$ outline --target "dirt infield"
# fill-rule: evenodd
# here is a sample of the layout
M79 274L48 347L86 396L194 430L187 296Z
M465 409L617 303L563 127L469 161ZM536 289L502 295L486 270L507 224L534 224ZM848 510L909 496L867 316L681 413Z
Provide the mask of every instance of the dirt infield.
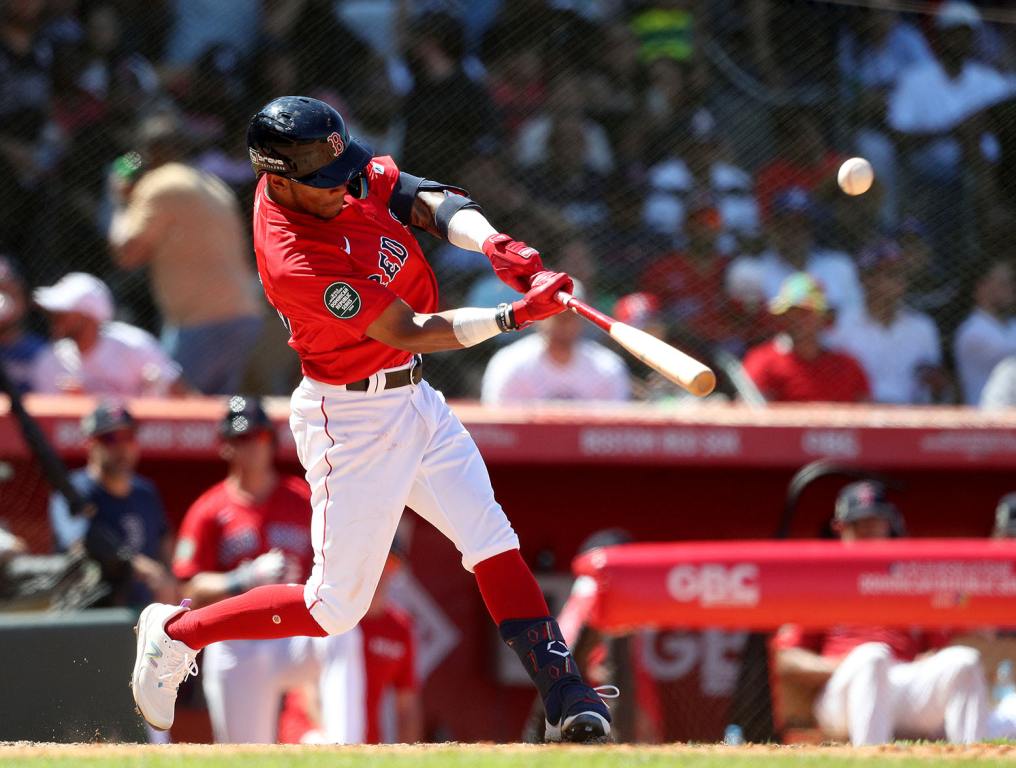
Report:
M729 758L772 758L777 761L831 758L830 763L893 759L940 761L1016 761L1016 743L964 745L934 743L904 743L875 747L857 748L841 745L822 746L808 745L748 745L740 746L675 744L650 746L610 745L595 746L504 744L454 744L359 746L218 745L183 744L162 746L133 744L59 744L24 742L0 742L0 765L6 765L10 760L40 758L46 763L52 760L123 761L147 763L148 759L221 760L224 765L244 757L273 757L296 764L302 756L355 758L371 764L370 758L392 758L410 765L413 758L462 757L512 757L539 765L542 756L562 758L573 764L581 756L586 764L593 755L609 755L616 758L618 766L654 762L660 758L707 758L707 762Z

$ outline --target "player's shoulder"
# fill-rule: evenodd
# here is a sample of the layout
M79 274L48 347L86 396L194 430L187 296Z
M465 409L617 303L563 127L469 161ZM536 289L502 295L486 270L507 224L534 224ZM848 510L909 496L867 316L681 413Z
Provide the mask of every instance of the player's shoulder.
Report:
M141 496L153 498L161 503L161 497L154 483L149 479L141 475L134 474L132 478L132 491Z
M396 634L401 635L407 640L412 639L412 630L413 624L411 616L405 611L397 606L389 604L385 609L384 617L391 631Z

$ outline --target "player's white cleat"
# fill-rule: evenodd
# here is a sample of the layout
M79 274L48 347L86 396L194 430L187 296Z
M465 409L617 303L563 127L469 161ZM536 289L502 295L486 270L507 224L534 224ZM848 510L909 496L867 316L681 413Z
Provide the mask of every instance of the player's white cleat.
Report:
M179 685L189 676L198 674L196 659L198 653L180 641L170 639L165 630L165 625L171 618L188 609L184 606L155 603L144 609L135 628L137 636L137 655L131 682L134 699L139 712L152 727L159 730L167 730L173 725L175 706Z

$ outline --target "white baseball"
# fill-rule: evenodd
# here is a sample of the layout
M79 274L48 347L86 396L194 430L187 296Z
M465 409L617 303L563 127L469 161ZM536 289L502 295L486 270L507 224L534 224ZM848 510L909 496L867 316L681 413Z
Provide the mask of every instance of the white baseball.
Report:
M852 157L843 162L838 171L837 180L840 187L846 194L853 196L864 194L871 187L874 180L874 174L873 169L869 161L860 157Z

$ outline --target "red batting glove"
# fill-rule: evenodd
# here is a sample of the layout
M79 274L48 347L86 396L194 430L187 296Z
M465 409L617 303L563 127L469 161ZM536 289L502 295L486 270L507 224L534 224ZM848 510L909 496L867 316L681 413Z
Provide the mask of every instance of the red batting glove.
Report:
M540 271L532 279L530 288L523 298L512 303L512 311L517 329L521 329L538 320L544 319L564 311L565 307L553 298L558 291L573 292L573 280L568 274L560 272Z
M523 242L514 240L510 235L500 233L489 237L483 242L482 251L489 259L497 276L506 284L518 292L524 293L529 290L531 278L544 268L539 252Z

